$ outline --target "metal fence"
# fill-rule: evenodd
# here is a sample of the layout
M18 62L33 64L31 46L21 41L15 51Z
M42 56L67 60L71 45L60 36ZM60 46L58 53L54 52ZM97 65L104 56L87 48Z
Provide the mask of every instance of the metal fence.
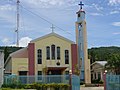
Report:
M106 90L120 90L120 75L106 75Z
M5 76L4 79L4 84L8 84L17 83L25 84L40 83L46 83L44 84L53 83L60 83L69 84L69 82L70 76L68 75L46 75L32 76L23 76L9 75L10 76Z

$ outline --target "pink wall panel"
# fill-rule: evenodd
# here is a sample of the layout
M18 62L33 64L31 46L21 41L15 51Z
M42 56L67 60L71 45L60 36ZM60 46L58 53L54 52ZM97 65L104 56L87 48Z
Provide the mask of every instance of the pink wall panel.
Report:
M29 43L28 48L28 62L29 66L28 64L29 71L28 74L31 75L35 75L35 52L34 54L35 50L35 46L34 43Z
M77 65L78 61L78 57L77 48L77 44L72 44L71 47L71 53L72 57L71 55L72 59L72 72L74 75L75 66Z

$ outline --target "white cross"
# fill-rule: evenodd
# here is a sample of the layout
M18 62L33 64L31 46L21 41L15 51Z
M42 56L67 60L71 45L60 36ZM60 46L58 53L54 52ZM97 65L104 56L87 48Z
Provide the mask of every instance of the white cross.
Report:
M53 33L55 28L53 24L52 25L51 30L52 28L52 33Z

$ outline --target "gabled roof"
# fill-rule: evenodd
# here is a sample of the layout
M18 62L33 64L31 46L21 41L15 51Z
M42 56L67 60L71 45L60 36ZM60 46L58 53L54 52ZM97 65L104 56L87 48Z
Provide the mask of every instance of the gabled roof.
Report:
M31 41L32 44L32 42L36 42L36 41L44 39L51 36L54 36L58 38L62 39L71 43L74 44L75 42L68 39L60 35L53 32L51 33L38 38Z
M20 49L14 52L9 55L10 57L21 58L19 57L27 58L28 56L28 54L27 47Z
M96 61L90 65L93 66L94 64L98 64L102 66L106 66L104 65L107 64L107 61Z

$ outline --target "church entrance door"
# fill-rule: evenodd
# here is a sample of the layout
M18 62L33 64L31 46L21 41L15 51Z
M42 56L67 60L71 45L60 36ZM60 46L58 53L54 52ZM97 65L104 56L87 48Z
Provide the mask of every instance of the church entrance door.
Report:
M61 70L49 70L48 73L48 75L61 75Z

